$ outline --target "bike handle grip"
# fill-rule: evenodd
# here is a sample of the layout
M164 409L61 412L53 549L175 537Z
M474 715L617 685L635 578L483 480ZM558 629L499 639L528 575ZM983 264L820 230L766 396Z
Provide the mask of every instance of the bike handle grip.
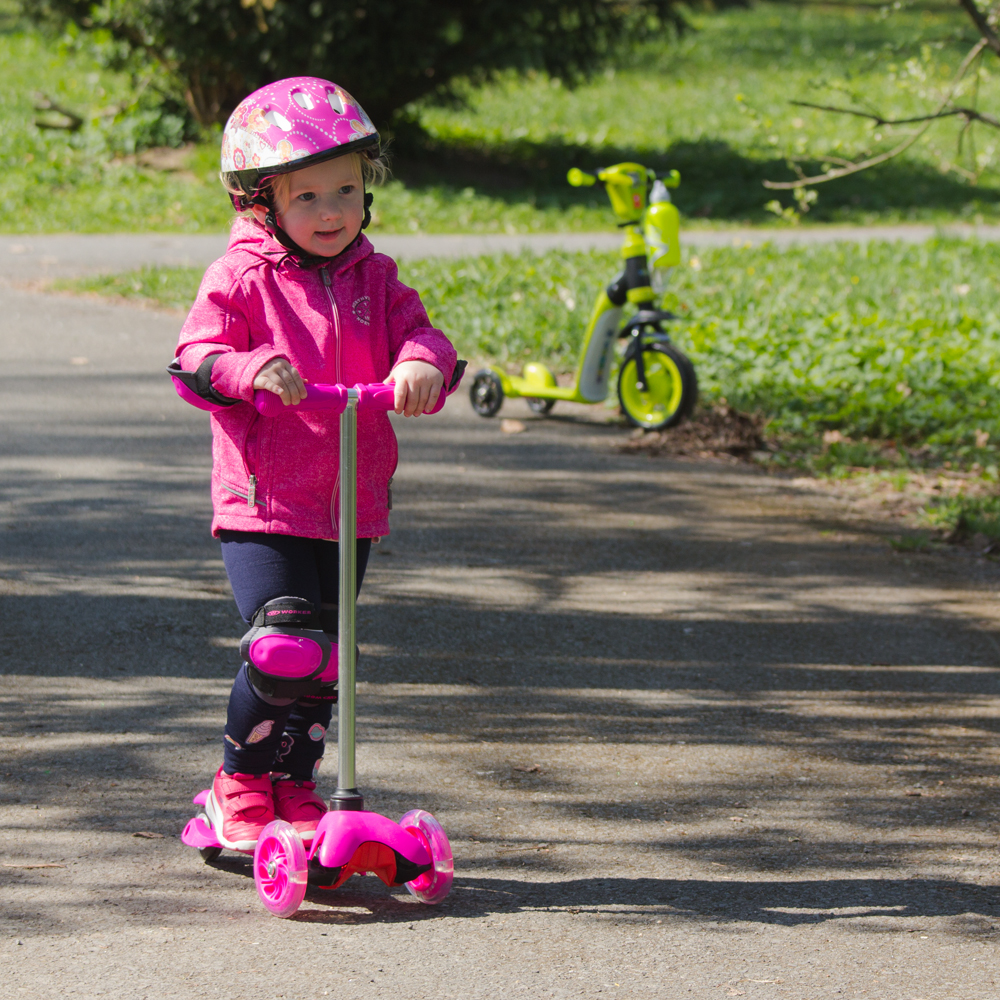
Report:
M597 179L595 175L584 172L578 168L574 167L569 170L567 174L567 180L570 185L575 187L586 186L591 186L596 183Z
M307 384L307 397L295 405L285 406L279 395L268 390L256 390L253 403L261 415L269 417L279 416L285 412L306 411L325 411L340 414L346 409L348 398L348 387L340 384L316 384ZM383 383L359 384L353 387L358 393L357 411L362 412L387 412L395 409L395 385ZM432 414L442 410L448 393L442 388L435 406L423 413Z

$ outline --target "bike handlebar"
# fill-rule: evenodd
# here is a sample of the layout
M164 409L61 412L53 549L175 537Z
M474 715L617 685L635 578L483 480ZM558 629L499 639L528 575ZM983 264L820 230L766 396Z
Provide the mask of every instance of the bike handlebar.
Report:
M269 417L280 416L283 412L308 411L326 411L339 414L345 410L348 402L349 387L341 384L318 384L308 384L306 398L294 405L286 406L278 394L265 390L256 390L253 403L261 415ZM359 384L352 387L357 393L357 411L362 412L387 412L395 408L395 385L383 383ZM443 407L448 394L443 386L433 409L425 410L425 414L438 413Z
M592 174L575 167L570 169L567 174L567 180L570 185L577 187L594 185L598 180L606 184L615 183L626 185L633 183L626 175L622 175L618 172L620 167L629 165L617 165L612 167L600 169L596 173ZM681 181L681 175L675 168L658 178L667 188L677 188ZM647 168L647 173L650 180L658 179L656 173Z

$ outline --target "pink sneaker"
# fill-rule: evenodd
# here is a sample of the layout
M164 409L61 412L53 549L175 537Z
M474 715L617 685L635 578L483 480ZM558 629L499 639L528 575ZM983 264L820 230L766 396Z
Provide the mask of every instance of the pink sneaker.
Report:
M274 782L273 787L275 816L292 824L298 832L307 847L311 842L320 819L327 811L327 806L323 799L315 793L316 783L312 781L298 781L283 777Z
M220 767L213 781L211 792L205 804L205 810L220 844L228 849L246 852L252 852L264 827L275 819L274 802L269 774L257 776L239 773L232 775L225 774Z

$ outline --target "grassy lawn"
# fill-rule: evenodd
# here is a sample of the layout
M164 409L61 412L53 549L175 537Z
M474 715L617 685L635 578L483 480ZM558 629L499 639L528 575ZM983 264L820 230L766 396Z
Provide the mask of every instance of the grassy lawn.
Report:
M633 158L657 167L678 167L685 178L676 198L690 225L783 224L762 207L775 196L760 181L790 177L785 156L846 157L888 143L861 120L789 106L790 98L842 104L849 98L835 88L842 79L879 110L901 115L925 108L972 42L971 30L960 12L793 6L762 4L751 9L694 17L696 31L629 54L618 69L575 91L547 77L509 78L464 93L459 107L416 106L395 140L395 180L375 196L375 223L383 232L511 232L604 229L612 223L601 192L571 190L563 179L568 165L591 166ZM63 45L24 27L10 1L0 0L0 130L4 136L0 190L4 231L222 230L230 211L215 177L217 140L210 136L173 159L144 156L140 147L157 139L131 77L104 70L86 46ZM805 221L874 222L1000 218L1000 179L992 166L991 138L956 156L954 124L936 125L928 143L881 169L825 186ZM81 116L80 131L36 128L38 92ZM977 154L984 172L978 185L938 168L942 159L973 166ZM983 109L1000 106L997 75L979 81Z
M995 468L995 445L1000 439L1000 375L995 360L1000 353L1000 246L941 240L917 247L875 242L865 247L843 244L788 250L727 248L690 254L672 282L681 317L674 338L696 364L703 397L767 415L778 462L828 470L838 466L922 467L947 461ZM419 289L433 319L454 339L464 357L495 359L515 371L528 359L539 358L566 372L574 367L584 325L597 289L617 267L614 254L553 252L540 257L529 253L459 260L427 259L402 264L401 278ZM197 269L150 268L137 272L65 283L64 287L185 308L193 298L201 275Z

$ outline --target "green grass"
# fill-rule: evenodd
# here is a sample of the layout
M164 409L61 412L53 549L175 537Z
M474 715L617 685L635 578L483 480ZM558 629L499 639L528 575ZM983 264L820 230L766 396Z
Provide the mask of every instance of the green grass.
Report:
M917 535L904 535L897 539L891 539L889 543L891 548L895 551L904 553L921 552L927 551L930 547L931 539L925 534Z
M137 270L88 278L55 281L52 286L56 291L68 291L79 294L96 294L102 296L127 300L139 304L167 310L187 311L193 302L203 273L201 269L186 267L169 267L147 266Z
M979 496L959 496L944 499L928 510L925 517L928 523L958 539L970 538L976 535L983 535L990 539L1000 540L1000 496L993 495Z
M897 142L899 136L875 129L861 119L790 106L790 98L846 106L853 95L890 116L917 114L928 107L975 39L959 10L882 12L869 8L762 5L695 18L697 29L671 45L650 46L634 54L631 65L574 91L553 80L510 77L492 86L468 91L465 109L428 107L420 111L421 124L440 146L443 162L448 152L488 167L506 162L548 178L548 197L557 195L557 182L569 164L589 166L627 158L680 169L685 180L676 196L681 210L693 218L775 224L763 206L775 194L764 191L761 180L791 178L785 156L806 156L817 169L828 155L847 158ZM820 221L879 222L943 218L952 214L997 217L996 141L988 131L974 150L967 141L964 158L956 155L954 123L941 122L912 153L877 170L823 186L808 218ZM939 168L944 160L969 167L976 152L986 170L978 188ZM1000 106L1000 86L995 72L978 83L982 108ZM986 68L998 69L992 56Z
M573 190L564 183L565 169L636 158L656 167L678 167L685 178L676 198L690 225L783 224L762 207L774 196L760 185L763 178L789 177L785 155L848 156L885 145L863 121L790 107L789 97L842 104L848 99L836 89L844 81L877 108L897 115L923 109L964 53L972 34L961 12L820 7L761 4L752 9L695 17L695 31L624 56L621 67L574 91L543 76L508 78L464 93L460 107L414 106L395 140L397 179L376 194L376 228L386 232L510 232L603 229L613 224L602 192ZM0 196L4 231L222 230L232 214L215 176L217 139L211 136L192 149L183 170L167 172L143 165L133 152L147 145L175 144L184 138L181 120L141 79L101 68L100 46L47 39L15 18L10 0L0 0ZM974 166L974 153L955 154L955 124L936 125L930 142L879 170L825 186L806 221L873 222L1000 218L1000 181L993 163L996 141L985 135L975 151L985 172L978 187L939 167L943 159ZM43 92L85 118L77 133L36 128L35 92ZM983 108L1000 107L997 74L979 81Z
M761 412L770 418L768 432L789 463L807 459L819 472L850 466L932 464L946 460L995 467L1000 431L1000 277L1000 246L937 240L919 247L874 242L866 247L844 244L787 250L728 248L689 254L672 281L680 316L674 339L696 364L703 399L724 399L741 410ZM494 359L516 371L527 359L543 359L558 370L573 370L594 294L618 267L614 254L554 252L452 260L430 258L401 264L401 278L418 289L435 322L454 339L464 357ZM176 307L192 301L200 275L198 270L149 268L136 273L63 283L74 290L141 298Z

